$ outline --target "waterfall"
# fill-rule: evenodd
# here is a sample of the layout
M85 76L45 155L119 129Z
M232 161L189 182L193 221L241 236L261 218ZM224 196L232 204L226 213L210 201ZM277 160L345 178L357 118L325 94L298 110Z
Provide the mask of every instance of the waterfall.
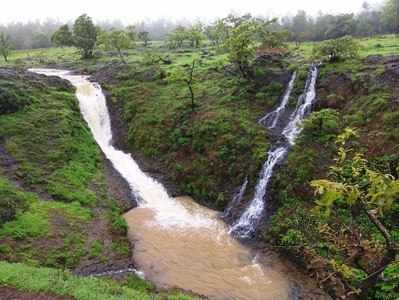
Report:
M232 216L232 210L237 207L241 202L246 190L248 183L248 177L246 177L244 182L237 193L234 196L231 202L224 212L223 214L223 218L228 218Z
M294 72L284 94L281 102L277 108L277 109L269 113L258 122L265 126L269 129L271 129L275 128L283 113L284 113L290 98L292 91L293 90L296 78L296 72Z
M290 118L290 121L286 127L283 131L283 134L290 144L294 145L296 139L302 130L300 124L305 117L310 113L316 96L316 84L318 73L318 69L316 65L314 65L310 69L305 89L305 93L301 95L299 99L297 108Z
M76 88L76 96L79 101L80 110L92 133L97 143L116 169L128 183L131 190L138 200L139 207L146 207L155 212L156 225L164 227L189 227L212 228L216 226L214 221L199 214L190 212L181 204L170 197L162 184L145 174L139 167L131 155L123 152L115 148L112 144L112 134L110 118L105 97L99 84L89 82L88 76L72 75L67 71L44 69L32 69L29 71L50 76L57 76L71 82Z
M281 163L287 155L290 148L294 143L301 131L301 121L311 112L312 106L316 97L316 84L318 72L318 65L312 65L309 71L304 93L299 97L297 107L290 117L289 122L283 130L281 134L281 138L269 152L268 157L260 173L253 198L249 205L239 219L231 227L230 232L236 236L243 239L250 238L255 232L261 220L264 211L267 194L267 189L274 172L275 167ZM294 74L281 103L279 107L273 112L269 114L272 117L265 117L263 121L272 120L268 128L272 128L275 120L277 122L288 102L291 91L292 91L295 79L295 74Z

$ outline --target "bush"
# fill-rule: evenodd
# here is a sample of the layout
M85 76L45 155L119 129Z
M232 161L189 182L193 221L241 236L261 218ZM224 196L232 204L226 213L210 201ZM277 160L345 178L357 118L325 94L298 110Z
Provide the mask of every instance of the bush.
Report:
M338 61L357 57L360 49L360 44L350 36L346 36L341 38L329 40L321 43L314 47L313 51L315 56L323 59L327 58L331 62L336 62Z
M322 142L326 142L332 139L334 139L339 131L339 121L338 112L332 109L323 109L323 110L313 113L304 121L303 125L304 129L303 134L304 138L308 140Z
M9 182L0 178L0 227L5 223L10 221L14 219L17 213L24 211L27 207L30 200L30 194L26 194L19 192L15 188L11 186Z
M397 111L395 112L385 113L383 118L384 122L385 125L391 128L394 128L399 126L399 111Z
M0 81L0 115L5 114L13 113L18 111L29 105L34 101L33 97L29 95L27 87L22 88L8 82Z

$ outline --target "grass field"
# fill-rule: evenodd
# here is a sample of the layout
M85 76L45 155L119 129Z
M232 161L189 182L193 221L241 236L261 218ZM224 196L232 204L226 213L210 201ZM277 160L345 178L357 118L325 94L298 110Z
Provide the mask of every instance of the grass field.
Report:
M0 262L0 286L5 286L20 289L18 290L33 292L45 292L65 296L70 296L77 300L173 300L194 300L199 298L188 297L178 292L166 295L153 293L146 282L136 277L132 277L122 285L111 280L107 280L90 277L77 277L66 271L48 268L39 268L21 264L13 264L5 262Z
M381 55L385 56L399 54L399 37L394 35L386 35L382 36L378 36L370 38L362 38L357 40L360 42L360 58L364 58L370 55ZM299 51L305 58L311 58L313 53L313 49L317 42L304 42L299 45L299 47L293 44L290 45L290 48L295 51Z

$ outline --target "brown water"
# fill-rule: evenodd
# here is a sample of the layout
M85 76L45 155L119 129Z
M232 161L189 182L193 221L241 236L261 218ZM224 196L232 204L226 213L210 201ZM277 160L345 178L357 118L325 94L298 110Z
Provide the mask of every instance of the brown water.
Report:
M250 249L240 244L229 235L227 226L217 218L217 213L199 205L187 197L171 198L163 186L143 172L131 156L113 147L111 125L105 98L99 85L91 83L86 76L72 75L67 71L42 69L31 70L45 75L58 76L70 81L76 88L76 93L83 117L87 122L96 141L105 155L127 182L139 201L139 207L127 213L125 217L129 227L129 237L134 245L133 258L138 269L144 272L146 278L152 281L160 288L178 288L193 292L217 300L282 300L291 298L291 276L284 267L283 263L273 255L264 256L252 253ZM327 299L327 297L317 295L301 299Z
M158 287L165 288L179 287L207 297L211 299L228 300L247 300L290 299L289 283L278 268L279 261L269 262L266 266L258 263L249 249L238 242L229 235L227 226L217 218L217 213L197 204L189 197L176 198L190 213L201 214L203 218L212 219L215 225L210 228L196 227L178 228L161 226L156 223L154 213L150 208L140 207L132 210L124 216L129 226L129 237L134 244L134 261L139 270L143 271L147 279L155 283Z

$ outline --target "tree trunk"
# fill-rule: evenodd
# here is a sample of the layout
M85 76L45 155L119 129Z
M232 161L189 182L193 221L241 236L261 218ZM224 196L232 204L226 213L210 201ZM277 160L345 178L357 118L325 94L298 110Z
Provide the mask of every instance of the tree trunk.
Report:
M361 292L360 299L364 299L371 289L378 283L380 275L383 273L387 266L395 260L396 256L399 252L399 246L393 241L390 233L384 225L378 218L375 212L367 209L367 205L364 203L362 203L363 209L366 213L369 219L377 228L383 236L385 240L387 247L387 252L378 266L362 283L360 289L361 287Z
M387 253L382 260L378 267L373 271L371 275L364 280L361 285L361 293L359 299L366 299L368 294L373 287L378 283L380 275L382 274L388 265L392 263L395 259L398 252L395 249L391 248L392 249L388 249Z
M186 83L188 84L189 92L190 90L191 102L191 107L193 113L195 110L195 101L193 89L191 83Z

